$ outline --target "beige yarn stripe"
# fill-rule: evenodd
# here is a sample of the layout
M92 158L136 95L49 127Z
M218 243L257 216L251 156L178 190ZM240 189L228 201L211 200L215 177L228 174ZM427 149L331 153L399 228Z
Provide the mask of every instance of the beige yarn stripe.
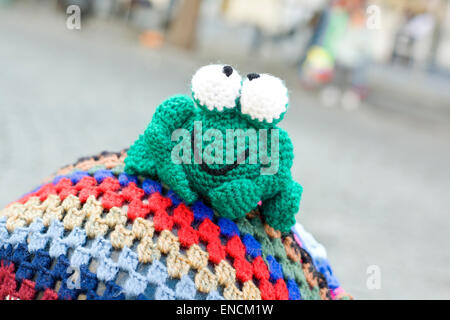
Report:
M160 258L161 254L167 255L166 263L169 276L178 279L189 272L190 268L196 270L194 282L200 292L208 293L216 289L219 284L224 287L223 293L224 299L261 299L260 289L250 280L244 283L241 291L236 285L236 271L227 261L223 260L214 267L214 274L208 267L209 253L196 244L187 249L185 254L181 253L178 237L168 230L163 230L156 236L152 220L140 218L135 219L131 224L131 229L127 228L127 217L126 208L113 207L107 212L94 196L90 196L84 204L74 195L70 195L62 201L58 195L51 195L42 203L38 197L31 197L25 204L15 203L0 211L0 217L7 217L6 226L9 232L13 232L16 228L28 226L39 217L47 228L55 218L62 222L66 230L71 230L77 227L84 228L88 237L92 238L103 236L110 232L109 236L112 246L116 249L121 249L125 246L132 247L134 241L138 241L137 251L139 262L144 263L150 263Z

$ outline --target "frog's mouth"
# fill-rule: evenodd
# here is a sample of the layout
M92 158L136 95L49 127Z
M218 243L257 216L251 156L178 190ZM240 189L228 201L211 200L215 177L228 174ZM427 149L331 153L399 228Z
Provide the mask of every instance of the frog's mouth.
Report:
M211 175L216 176L220 176L225 175L225 174L239 166L239 161L237 160L241 158L237 156L237 158L233 164L228 164L221 168L217 169L212 168L207 164L202 161L200 164L200 168L204 171ZM249 149L247 148L244 152L244 156L243 162L244 164L246 159L249 155Z
M200 169L205 172L211 175L216 176L220 176L224 175L230 171L234 169L240 165L240 162L245 163L245 161L249 156L249 148L245 148L247 149L239 156L236 159L233 164L228 164L218 169L212 168L209 165L202 161L201 157L198 152L198 149L193 147L193 143L192 146L195 160L200 163ZM191 137L191 141L194 141L194 133L192 130ZM243 154L243 161L239 161L242 157Z

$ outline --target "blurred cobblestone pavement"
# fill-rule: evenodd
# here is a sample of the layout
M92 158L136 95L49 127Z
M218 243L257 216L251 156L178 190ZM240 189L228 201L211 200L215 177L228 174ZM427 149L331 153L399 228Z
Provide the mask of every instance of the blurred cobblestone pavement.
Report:
M450 298L450 260L449 239L450 211L448 205L450 174L449 126L447 121L424 122L412 117L368 107L352 112L323 108L311 94L300 91L293 70L277 68L271 64L259 65L249 57L239 58L205 52L196 55L168 49L152 50L139 47L136 40L137 33L118 22L94 22L84 25L80 32L66 30L64 17L48 10L19 8L0 9L0 207L37 185L41 180L61 166L72 162L81 156L105 150L117 150L129 146L147 125L158 103L172 94L188 93L190 76L201 65L219 60L235 65L244 74L251 71L270 72L286 79L291 92L291 108L283 124L289 131L295 147L296 158L293 173L305 190L298 219L326 246L331 264L345 289L358 298L376 299L383 298ZM381 270L381 290L368 290L366 268L377 264Z

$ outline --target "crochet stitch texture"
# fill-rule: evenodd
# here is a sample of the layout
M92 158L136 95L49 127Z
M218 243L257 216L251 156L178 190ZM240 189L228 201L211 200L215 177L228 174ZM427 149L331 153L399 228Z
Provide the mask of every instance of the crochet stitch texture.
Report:
M322 250L300 226L287 234L283 234L264 223L264 219L255 211L234 221L214 215L214 211L199 200L189 205L156 180L124 173L125 151L118 153L106 153L93 157L82 158L77 163L63 168L46 183L0 211L0 299L293 299L325 299L348 298L333 275ZM310 248L311 256L305 248Z
M168 99L159 106L146 130L131 147L125 160L127 174L136 174L159 179L190 205L199 199L206 199L220 216L234 220L242 218L262 201L260 211L270 226L283 232L288 232L295 222L295 216L298 212L302 190L302 186L292 179L291 170L294 155L293 146L287 132L276 126L282 119L287 109L288 101L287 90L281 80L266 74L250 74L244 81L231 66L211 65L199 68L192 80L192 98L180 95ZM182 149L184 162L174 164L173 151L187 140L192 147ZM181 142L173 138L173 134L179 130L185 132ZM235 145L235 138L230 135L230 131L236 133L236 140L243 139L244 143ZM229 156L231 150L231 163L224 163L225 154ZM271 160L270 166L263 161L269 152ZM267 140L260 138L265 133ZM205 136L208 131L212 136ZM250 136L254 132L254 139ZM274 171L266 174L270 169Z

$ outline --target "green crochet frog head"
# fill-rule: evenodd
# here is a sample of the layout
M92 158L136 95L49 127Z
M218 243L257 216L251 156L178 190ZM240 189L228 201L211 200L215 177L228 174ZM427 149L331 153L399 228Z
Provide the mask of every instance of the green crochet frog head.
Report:
M285 131L277 127L277 123L283 119L288 107L288 96L286 88L281 80L271 75L251 73L242 79L238 71L227 65L208 65L199 69L191 79L192 98L179 95L164 101L157 109L147 129L131 147L125 160L127 173L157 178L167 185L186 202L190 204L200 199L210 203L217 214L232 219L238 219L257 207L259 202L261 212L269 225L286 233L295 222L295 215L298 211L302 187L292 179L290 170L293 162L293 147L289 137Z

